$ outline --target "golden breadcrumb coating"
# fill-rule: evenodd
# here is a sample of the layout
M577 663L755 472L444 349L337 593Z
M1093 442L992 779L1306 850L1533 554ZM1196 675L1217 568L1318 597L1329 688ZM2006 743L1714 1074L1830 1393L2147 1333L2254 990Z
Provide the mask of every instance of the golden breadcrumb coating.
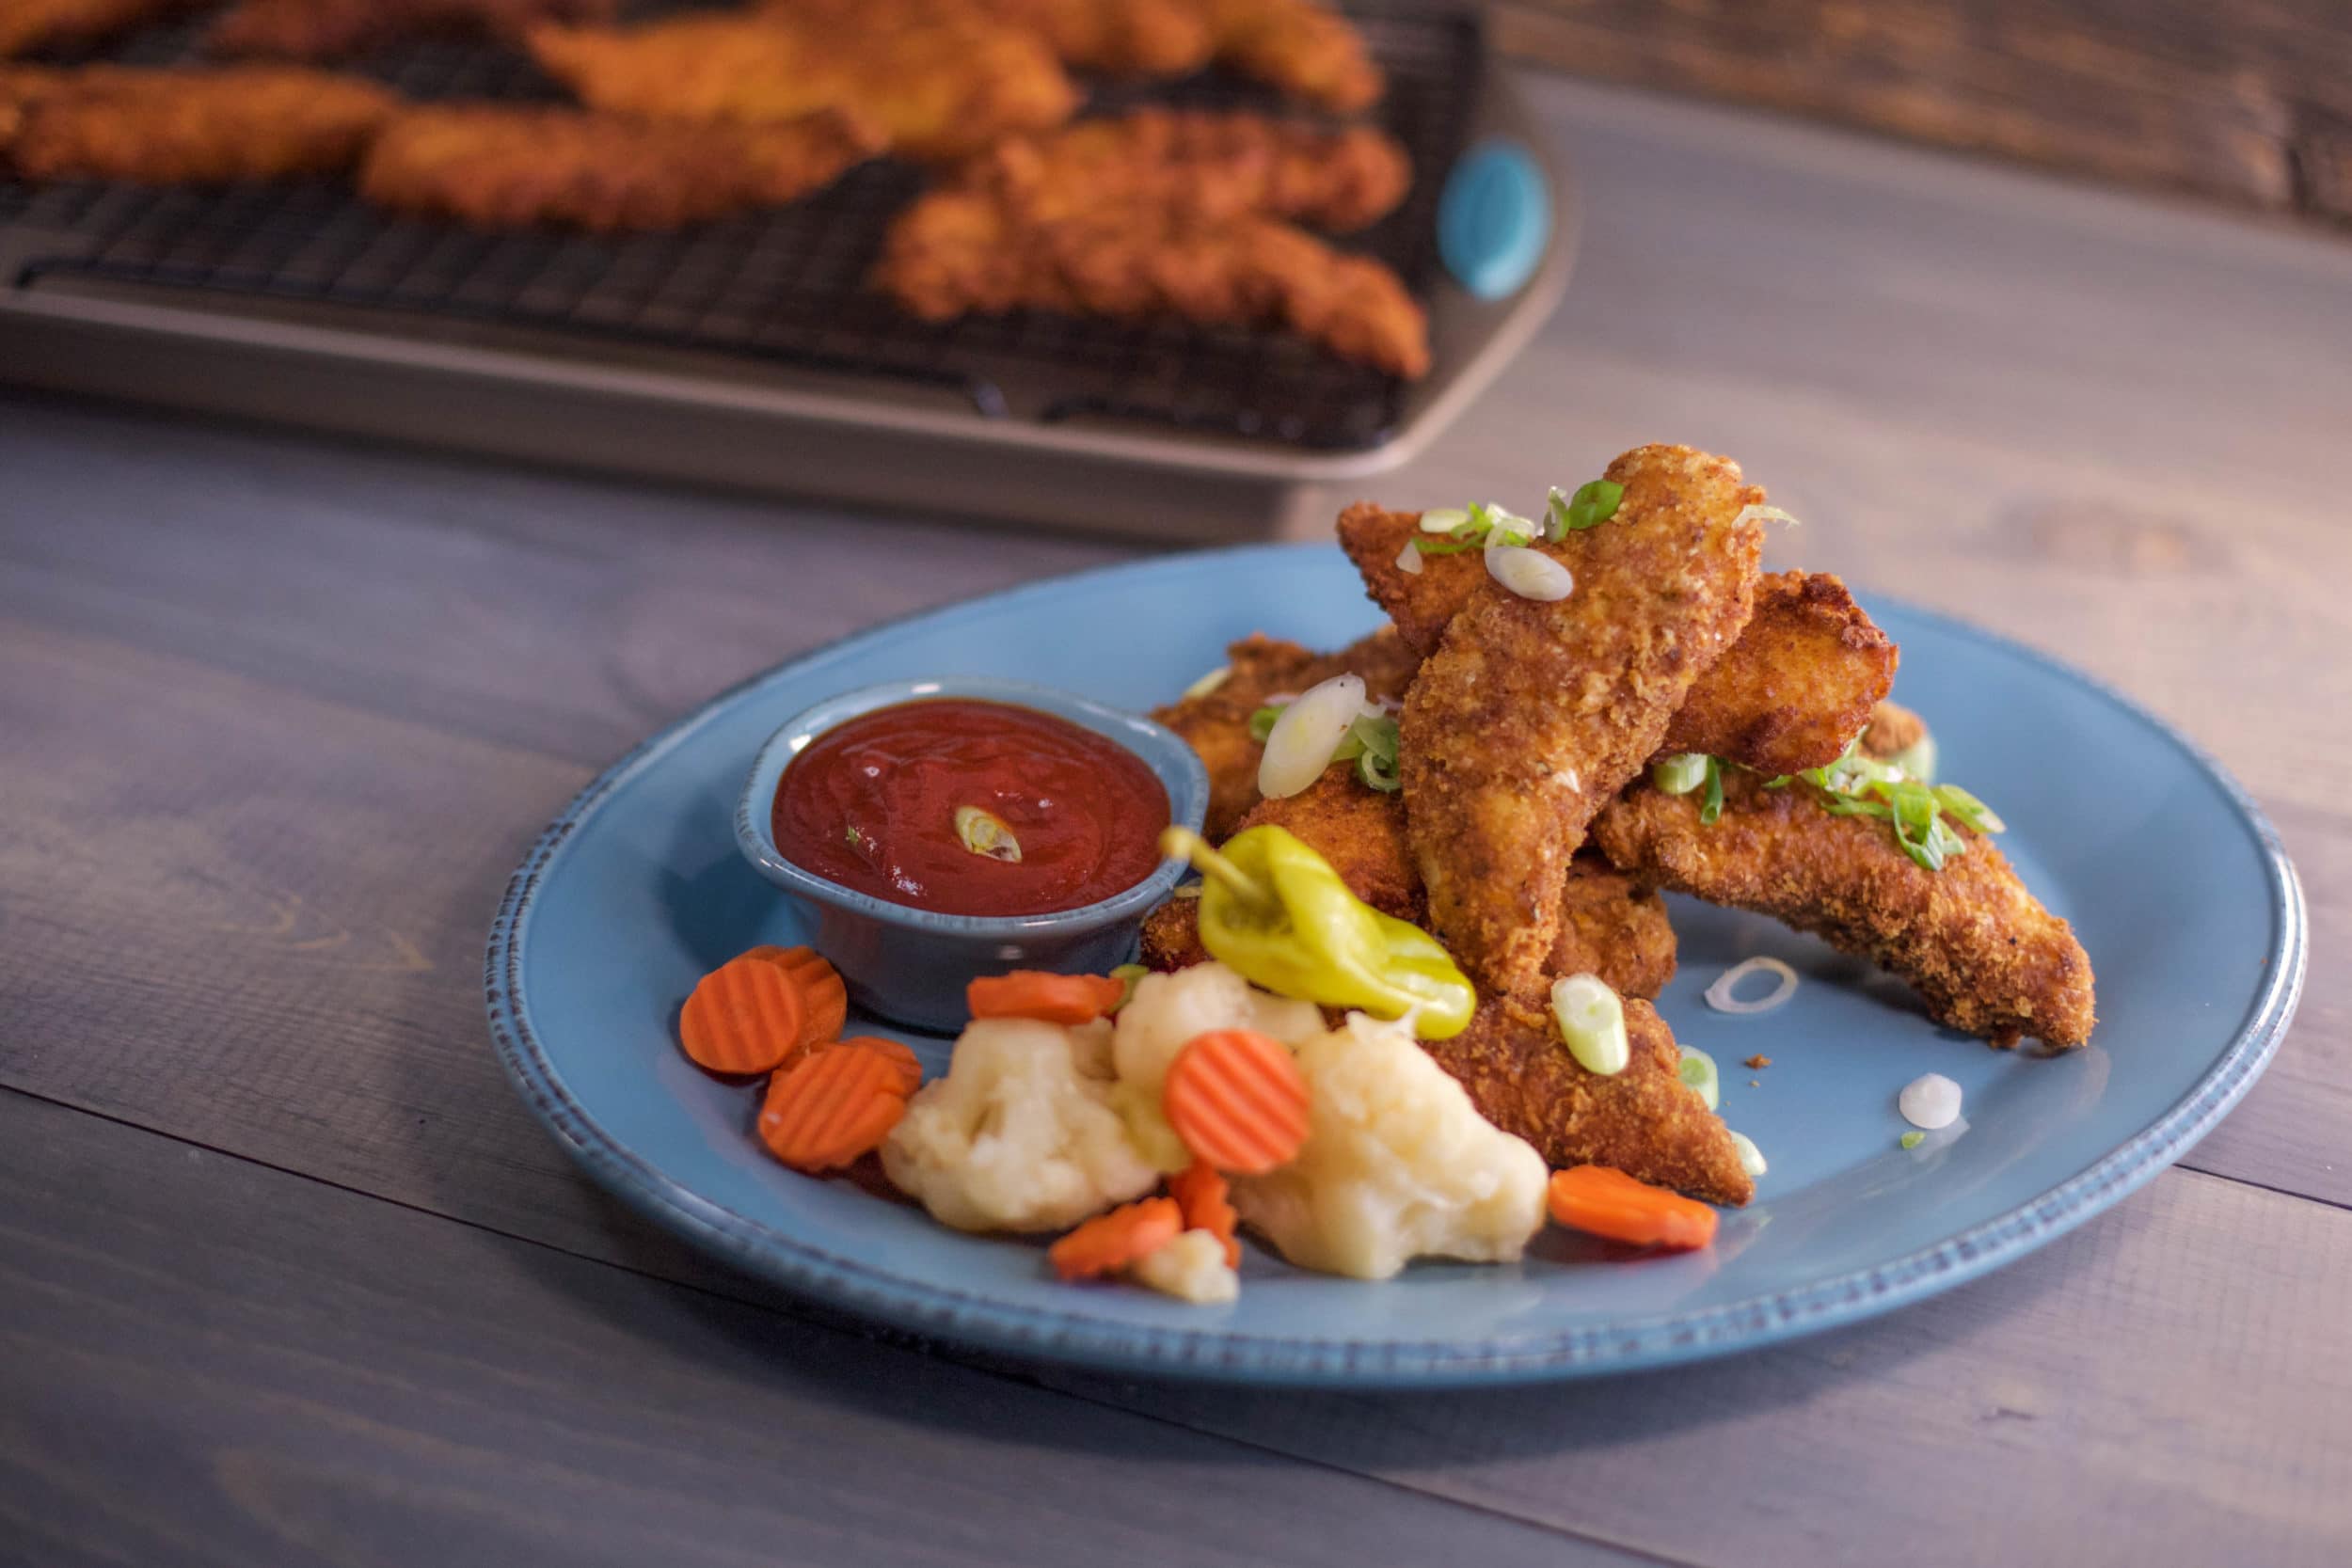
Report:
M1765 913L1885 967L1916 989L1938 1022L2009 1047L2026 1035L2060 1048L2081 1045L2092 1032L2095 1008L2092 966L2066 923L2035 900L1992 841L1954 823L1967 848L1932 873L1909 859L1883 819L1828 812L1819 792L1801 781L1772 790L1755 774L1736 771L1726 778L1724 804L1716 823L1701 824L1696 795L1670 797L1639 785L1603 812L1594 827L1593 842L1613 863L1640 879L1719 904Z
M1763 532L1742 510L1764 499L1733 462L1687 448L1651 445L1620 455L1606 471L1624 495L1613 518L1540 548L1573 573L1575 592L1555 603L1524 599L1489 581L1454 619L1408 690L1400 727L1400 762L1413 848L1437 933L1482 990L1506 995L1541 992L1557 936L1567 869L1592 818L1654 755L1696 679L1733 643L1751 615Z
M530 50L542 67L594 109L655 118L752 121L793 119L823 108L844 108L872 119L889 135L893 149L921 158L956 158L975 152L1005 135L1059 125L1077 107L1079 93L1049 49L1034 33L976 15L802 21L769 14L692 13L635 28L537 26L529 33Z
M1880 761L1891 760L1929 737L1929 728L1920 715L1890 700L1882 700L1875 705L1867 725L1863 732L1860 749L1863 753Z
M1775 776L1833 762L1864 724L1895 678L1899 651L1835 576L1790 571L1762 578L1757 584L1753 616L1731 649L1696 681L1661 745L1663 752L1703 752ZM1447 626L1488 578L1479 552L1423 557L1420 573L1405 573L1395 562L1418 531L1421 514L1394 512L1359 502L1343 513L1337 529L1343 547L1366 581L1368 594L1391 615L1406 642L1426 652L1435 649Z
M1348 115L1370 107L1385 92L1385 77L1371 56L1362 34L1338 10L1316 0L1205 0L1218 63L1325 110Z
M641 120L558 107L475 104L414 107L396 116L375 141L360 171L359 187L367 199L390 209L449 217L483 230L549 224L597 231L669 229L748 207L787 202L821 187L882 147L880 130L841 111L825 110L794 121L757 125Z
M1162 203L1111 203L1053 221L1030 221L992 190L946 187L922 196L893 222L874 274L876 283L912 313L930 321L1029 309L1120 319L1168 317L1204 324L1287 329L1334 354L1406 380L1425 374L1430 363L1427 316L1393 271L1373 259L1341 252L1293 224L1253 215L1206 220Z
M105 66L54 72L0 71L0 100L18 103L16 126L6 150L16 174L34 181L82 178L155 183L215 183L339 171L352 166L400 101L371 82L295 68L252 66L214 70L138 69Z
M441 37L516 42L531 25L542 23L608 23L616 12L616 0L239 0L207 31L206 48L218 55L326 62L412 38Z
M1450 1039L1423 1041L1423 1049L1465 1086L1481 1114L1498 1128L1525 1139L1556 1169L1595 1163L1724 1205L1740 1206L1751 1200L1755 1190L1722 1119L1678 1074L1679 1051L1670 1030L1648 1002L1629 997L1623 1002L1631 1056L1627 1069L1613 1075L1596 1075L1575 1061L1547 1006L1507 997L1484 1000L1467 1030Z
M1409 155L1392 137L1370 126L1333 128L1255 114L1146 107L1117 116L1080 120L1055 131L1006 139L957 172L957 185L994 191L1027 222L1059 222L1095 211L1106 203L1144 203L1213 220L1258 214L1341 233L1361 228L1394 210L1412 182Z
M1263 747L1250 736L1251 714L1273 700L1293 698L1336 674L1354 673L1364 679L1368 703L1398 703L1421 659L1405 647L1392 627L1384 627L1336 654L1316 654L1296 643L1255 634L1229 646L1226 677L1210 691L1154 709L1152 717L1184 738L1201 757L1209 773L1212 798L1202 831L1212 842L1222 843L1260 799L1256 779Z

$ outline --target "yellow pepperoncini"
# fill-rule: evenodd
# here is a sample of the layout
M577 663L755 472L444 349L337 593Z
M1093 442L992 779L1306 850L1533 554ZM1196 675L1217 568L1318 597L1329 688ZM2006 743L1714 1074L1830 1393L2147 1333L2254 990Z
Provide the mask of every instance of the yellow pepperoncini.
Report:
M1288 832L1270 823L1241 832L1218 851L1187 829L1170 828L1162 838L1163 853L1188 859L1204 876L1198 921L1202 943L1210 955L1269 991L1327 1006L1355 1008L1386 1020L1411 1016L1419 1038L1452 1037L1468 1026L1476 1006L1475 990L1436 938L1361 902L1324 858Z

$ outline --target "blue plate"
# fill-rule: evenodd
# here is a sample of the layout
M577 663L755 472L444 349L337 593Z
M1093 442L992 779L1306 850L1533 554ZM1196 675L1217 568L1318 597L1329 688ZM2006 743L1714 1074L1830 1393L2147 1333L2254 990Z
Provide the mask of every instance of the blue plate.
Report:
M1677 1362L1771 1342L1874 1314L2001 1266L2120 1199L2190 1148L2243 1094L2273 1053L2298 997L2307 947L2301 892L2272 832L2234 783L2162 722L2080 674L1960 624L1882 601L1871 609L1903 648L1900 697L1926 714L1939 737L1943 773L1990 800L2010 824L2004 847L2042 899L2073 921L2098 971L2100 1023L2090 1047L2056 1058L1996 1051L1931 1024L1899 984L1769 921L1677 901L1682 973L1659 1004L1680 1038L1711 1053L1724 1071L1723 1114L1771 1159L1753 1206L1725 1216L1716 1246L1698 1254L1613 1261L1555 1229L1518 1266L1423 1265L1378 1286L1316 1276L1253 1251L1237 1305L1197 1308L1134 1288L1058 1285L1036 1244L961 1235L848 1183L800 1178L771 1162L752 1135L755 1092L707 1078L674 1045L676 1007L702 974L755 943L803 941L797 915L739 856L731 816L755 752L778 723L833 692L946 672L1037 681L1138 710L1170 698L1253 629L1337 647L1375 623L1353 571L1334 548L1260 546L1133 564L1028 587L867 631L741 685L621 759L559 815L513 879L488 942L487 1007L500 1057L533 1112L595 1177L648 1215L757 1275L901 1328L1048 1361L1194 1377L1365 1387L1517 1382ZM1806 977L1792 1003L1755 1018L1714 1014L1699 994L1725 966L1756 952L1781 956ZM1964 1085L1967 1128L1901 1149L1897 1090L1929 1069ZM906 1037L936 1074L947 1042L852 1020L854 1028Z

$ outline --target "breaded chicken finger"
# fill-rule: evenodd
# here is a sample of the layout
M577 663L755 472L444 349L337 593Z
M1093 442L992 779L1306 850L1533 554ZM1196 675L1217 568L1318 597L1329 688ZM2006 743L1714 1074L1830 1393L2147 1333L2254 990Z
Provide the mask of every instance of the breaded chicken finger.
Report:
M1932 872L1915 863L1898 844L1888 823L1871 816L1833 815L1813 786L1799 780L1775 790L1753 773L1728 775L1720 818L1703 825L1695 795L1672 797L1642 784L1605 810L1594 826L1593 842L1614 864L1641 879L1713 903L1765 913L1889 969L1915 988L1937 1021L2007 1047L2028 1035L2061 1049L2085 1043L2095 1021L2091 963L2068 926L2037 902L1990 839L1956 826L1966 847Z

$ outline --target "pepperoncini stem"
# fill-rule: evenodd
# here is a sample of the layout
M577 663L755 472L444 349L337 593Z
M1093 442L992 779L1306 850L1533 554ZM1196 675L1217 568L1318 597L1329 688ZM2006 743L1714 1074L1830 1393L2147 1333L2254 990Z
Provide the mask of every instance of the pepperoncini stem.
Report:
M1158 846L1164 858L1186 860L1206 878L1212 878L1245 901L1259 906L1273 906L1279 902L1274 891L1248 875L1197 832L1184 827L1171 825L1163 832Z

